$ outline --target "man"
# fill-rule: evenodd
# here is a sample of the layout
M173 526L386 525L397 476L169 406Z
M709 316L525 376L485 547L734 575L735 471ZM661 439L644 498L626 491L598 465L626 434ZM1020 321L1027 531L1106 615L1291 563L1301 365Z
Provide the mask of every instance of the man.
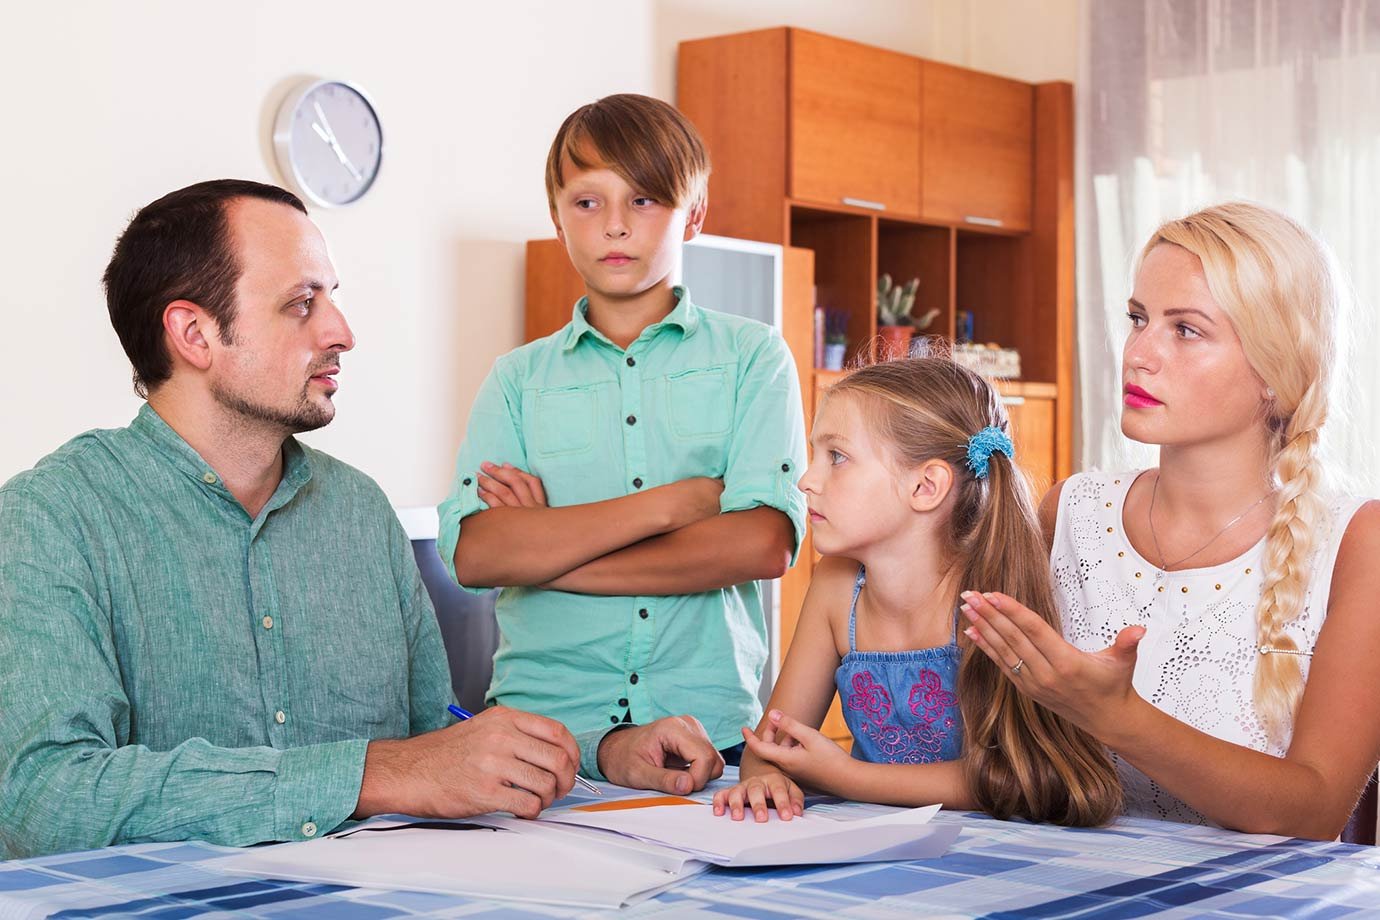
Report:
M453 696L439 631L406 538L381 491L367 476L291 437L330 422L342 355L355 341L334 299L338 282L323 238L296 197L273 186L223 179L176 191L140 210L120 239L105 275L109 313L147 403L128 428L82 434L0 489L0 858L140 841L197 838L230 845L313 838L349 819L393 812L454 818L499 809L531 817L569 790L581 761L617 783L685 792L719 774L721 762L694 720L674 719L576 739L558 722L498 707L456 724L445 711Z

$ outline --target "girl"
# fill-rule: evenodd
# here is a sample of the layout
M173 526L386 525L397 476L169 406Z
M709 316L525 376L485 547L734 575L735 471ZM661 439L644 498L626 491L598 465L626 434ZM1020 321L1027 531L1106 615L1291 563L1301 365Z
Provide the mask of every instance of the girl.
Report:
M1124 434L1159 448L1159 467L1145 472L1078 475L1053 488L1042 506L1065 638L1041 614L1005 595L964 595L972 637L1015 687L1090 732L1116 752L1130 813L1182 821L1209 822L1244 831L1326 839L1337 836L1380 756L1380 621L1373 602L1380 590L1380 504L1342 496L1324 486L1330 473L1318 446L1330 409L1329 391L1338 342L1340 283L1323 245L1294 221L1264 207L1237 203L1212 207L1160 227L1142 252L1128 313L1130 331L1123 355Z
M944 357L894 361L861 369L833 386L821 403L812 436L813 458L799 485L808 498L815 549L826 557L815 571L786 663L757 734L743 728L747 748L737 785L715 795L714 810L740 821L747 806L763 822L772 804L785 821L803 811L801 784L855 800L907 805L932 804L1076 825L1102 824L1119 809L1120 789L1106 752L1092 737L1015 691L991 661L955 632L959 588L968 584L983 584L1020 598L1048 623L1057 623L1044 550L1026 481L1014 464L1002 401L987 381ZM837 689L855 740L852 758L817 730Z

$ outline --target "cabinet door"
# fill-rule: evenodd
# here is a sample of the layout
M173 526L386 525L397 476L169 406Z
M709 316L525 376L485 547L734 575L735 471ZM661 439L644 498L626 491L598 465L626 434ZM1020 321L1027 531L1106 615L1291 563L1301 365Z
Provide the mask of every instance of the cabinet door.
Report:
M1004 396L1003 401L1009 417L1017 462L1027 471L1034 489L1034 498L1038 502L1053 483L1055 463L1054 449L1055 405L1053 398L1022 396Z
M927 60L923 64L922 95L923 146L921 151L923 200L921 213L924 217L946 222L1022 230L1031 228L1032 214L1034 97L1032 85Z
M794 29L790 34L790 186L792 198L831 204L854 203L904 215L920 214L920 58Z

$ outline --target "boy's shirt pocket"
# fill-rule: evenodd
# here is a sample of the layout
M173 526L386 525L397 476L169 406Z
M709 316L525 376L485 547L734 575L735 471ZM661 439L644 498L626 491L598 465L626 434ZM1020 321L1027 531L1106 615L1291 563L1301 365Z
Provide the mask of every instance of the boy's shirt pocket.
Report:
M549 458L573 456L589 452L594 443L598 403L595 383L570 386L541 388L532 394L531 425L525 433L531 455L538 458Z
M666 404L670 431L676 440L684 441L723 440L732 432L734 419L736 387L736 363L686 370L666 376Z

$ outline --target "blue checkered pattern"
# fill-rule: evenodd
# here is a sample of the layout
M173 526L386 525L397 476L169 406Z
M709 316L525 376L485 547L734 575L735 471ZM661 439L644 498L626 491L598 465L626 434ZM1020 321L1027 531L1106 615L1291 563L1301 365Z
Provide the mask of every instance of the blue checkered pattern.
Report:
M822 918L936 915L955 917L1013 918L1256 917L1363 917L1380 915L1380 848L1260 836L1139 819L1124 819L1108 829L1082 830L997 821L979 814L941 812L936 822L960 824L964 832L944 857L916 862L753 870L715 870L618 914L625 917L690 918ZM143 844L0 864L0 919L38 917L95 918L135 916L165 920L188 917L340 918L348 920L400 917L561 918L597 916L600 912L480 901L458 897L240 877L217 871L217 859L240 850L195 843ZM876 814L876 808L823 801L812 806L842 819Z

